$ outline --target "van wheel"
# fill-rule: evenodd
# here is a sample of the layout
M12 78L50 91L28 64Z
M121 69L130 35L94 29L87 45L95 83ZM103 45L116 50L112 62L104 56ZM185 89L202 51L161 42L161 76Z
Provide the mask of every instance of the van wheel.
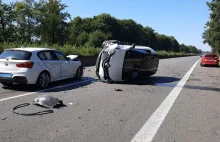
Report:
M81 66L77 69L76 74L74 78L78 80L80 80L82 78L83 74L83 67Z
M36 85L40 88L43 89L49 86L50 81L50 77L49 73L48 73L45 71L41 73L40 74L37 81Z

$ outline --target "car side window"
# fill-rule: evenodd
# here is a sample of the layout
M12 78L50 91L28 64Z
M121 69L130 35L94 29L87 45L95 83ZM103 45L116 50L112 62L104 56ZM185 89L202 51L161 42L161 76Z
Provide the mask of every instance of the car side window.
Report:
M38 55L38 57L42 60L47 60L46 56L45 56L44 52L40 52Z
M50 51L45 51L44 53L48 61L49 60L56 60L56 59Z
M67 58L61 53L56 51L55 54L57 56L58 60L65 60L66 62Z

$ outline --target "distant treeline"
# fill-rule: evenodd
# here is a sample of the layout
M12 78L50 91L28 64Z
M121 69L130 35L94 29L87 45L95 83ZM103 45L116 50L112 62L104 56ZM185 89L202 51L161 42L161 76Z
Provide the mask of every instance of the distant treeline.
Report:
M55 44L61 46L70 45L83 48L83 46L90 47L100 47L103 41L112 39L115 40L119 40L124 42L135 43L139 45L149 46L156 50L163 50L171 52L199 53L202 51L191 45L180 44L175 38L175 37L157 33L153 28L147 26L145 27L131 19L118 19L110 15L105 13L95 16L91 18L86 18L76 17L73 19L71 19L71 15L65 11L66 5L59 0L40 0L36 2L32 0L24 0L8 4L0 1L0 43L33 44L44 44L53 45Z

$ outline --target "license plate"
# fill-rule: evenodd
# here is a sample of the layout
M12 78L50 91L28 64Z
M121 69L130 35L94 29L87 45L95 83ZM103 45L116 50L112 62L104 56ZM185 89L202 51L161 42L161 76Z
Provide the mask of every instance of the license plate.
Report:
M7 78L12 78L12 74L6 73L0 73L0 77Z
M207 60L210 62L215 62L215 60Z

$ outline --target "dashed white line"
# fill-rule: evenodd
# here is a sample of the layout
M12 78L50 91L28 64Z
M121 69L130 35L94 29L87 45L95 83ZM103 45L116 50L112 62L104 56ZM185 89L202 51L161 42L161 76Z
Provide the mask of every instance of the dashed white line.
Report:
M131 141L132 142L152 142L152 141L157 133L164 120L169 112L175 101L185 84L188 79L193 71L197 64L200 60L198 60L185 75L179 82L166 98L156 110L150 117L139 131L134 137Z
M15 96L5 98L1 99L0 98L0 102L8 100L17 98L26 96L38 93L47 91L55 89L57 89L69 86L74 85L75 85L87 82L96 80L94 79L88 79L83 81L77 82L76 82L69 84L59 86L46 89L34 92L27 93Z

